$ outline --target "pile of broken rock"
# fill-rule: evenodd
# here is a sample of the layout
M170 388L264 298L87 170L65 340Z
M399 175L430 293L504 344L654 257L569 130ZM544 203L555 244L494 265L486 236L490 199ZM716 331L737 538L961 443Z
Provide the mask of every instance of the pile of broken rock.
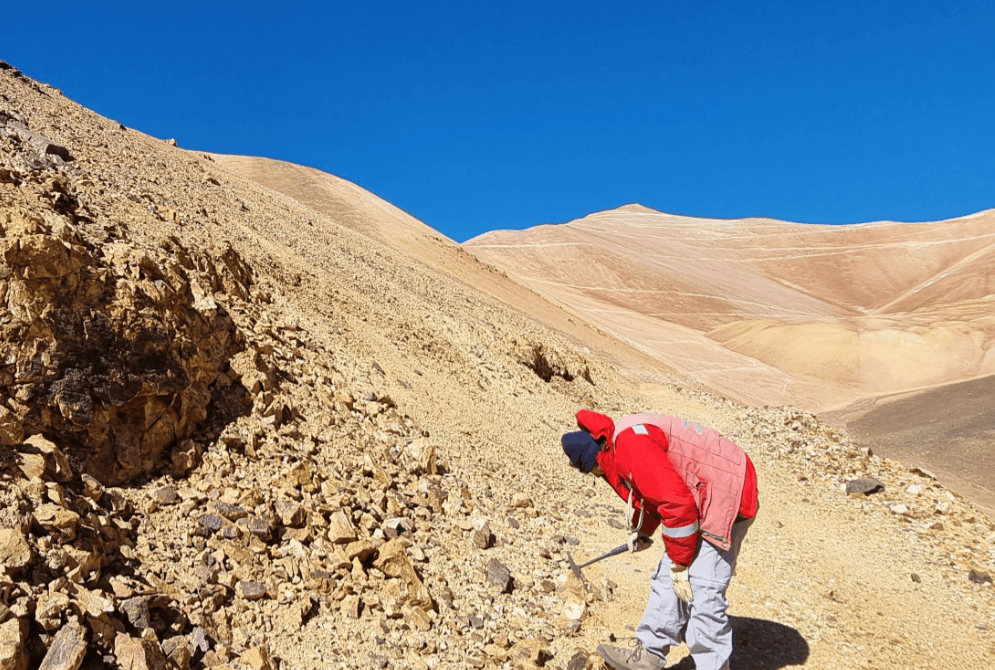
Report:
M32 660L42 659L41 667L51 670L76 669L91 649L101 655L110 655L134 668L166 668L167 661L176 667L188 667L191 654L189 641L176 635L187 624L182 613L157 588L132 575L137 521L131 501L120 488L105 488L92 477L75 473L68 458L52 443L38 434L4 452L2 467L2 528L0 532L0 562L4 573L0 611L0 667L24 670Z
M107 489L88 474L80 474L56 445L38 434L4 451L0 556L5 574L0 629L0 667L11 670L116 667L132 668L247 667L260 670L282 667L309 667L321 658L295 657L283 641L296 630L298 643L317 633L327 654L345 655L327 640L352 641L361 667L385 667L391 660L426 669L440 664L482 667L498 661L531 668L550 659L549 642L578 630L590 601L610 597L610 591L574 578L559 579L564 540L555 522L536 513L528 496L519 494L506 504L471 495L465 483L440 465L433 442L415 435L386 441L384 432L329 450L306 449L301 459L290 459L286 443L266 438L251 457L245 453L254 418L242 417L202 457L202 466L179 481L168 474L139 486ZM344 416L335 430L354 437L360 425L375 425L367 415L371 402ZM546 538L530 561L508 559L523 538ZM281 432L307 445L315 443L288 423ZM307 624L319 614L335 628L311 631ZM493 612L508 614L503 633L494 632ZM578 651L575 666L588 667L588 654Z

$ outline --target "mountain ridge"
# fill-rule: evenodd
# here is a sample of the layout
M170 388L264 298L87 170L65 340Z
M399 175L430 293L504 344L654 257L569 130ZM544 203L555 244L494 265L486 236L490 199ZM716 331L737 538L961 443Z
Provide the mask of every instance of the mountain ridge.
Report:
M933 389L995 375L995 209L945 221L917 223L876 222L846 226L799 224L762 219L716 220L617 210L596 213L563 225L488 233L466 243L468 249L553 300L573 307L599 325L710 388L751 404L789 404L834 416L878 398ZM880 437L875 447L898 459L924 463L955 482L971 482L973 498L990 510L995 504L995 487L972 480L976 463L988 463L979 436L963 436L951 429L952 444L973 446L975 457L958 446L955 462L947 462L942 451L932 450L924 457L915 449ZM846 412L858 424L861 414Z
M904 345L900 338L889 336L888 319L898 324L897 331L912 333L925 328L939 329L936 338L956 337L958 328L977 338L970 377L995 373L992 361L987 357L995 332L987 302L995 292L995 211L991 210L942 222L913 224L881 222L841 227L750 219L717 221L640 211L637 215L616 209L593 214L563 225L487 233L463 244L467 249L566 305L587 305L593 315L610 305L626 314L637 313L729 340L721 329L736 326L741 332L773 320L785 328L841 327L853 336L863 333L886 341L878 349ZM851 373L839 389L840 376L829 365L807 370L807 375L827 381L826 400L835 404L854 399L876 374L872 371ZM789 371L793 370L758 333L726 343L731 350ZM929 375L905 374L905 378L877 383L870 391L880 393L957 380L955 373L938 370ZM566 268L580 270L590 281L574 283L564 273ZM802 398L800 404L811 410L826 406ZM872 342L869 356L884 359ZM769 400L791 402L792 397L772 395ZM956 321L963 325L944 330L942 324ZM730 393L731 383L720 390Z

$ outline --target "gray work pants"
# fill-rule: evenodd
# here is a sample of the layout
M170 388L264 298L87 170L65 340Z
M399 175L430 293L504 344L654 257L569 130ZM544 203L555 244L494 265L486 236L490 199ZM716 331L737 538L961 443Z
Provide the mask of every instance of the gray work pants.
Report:
M732 533L732 544L728 552L700 539L697 553L689 569L689 576L694 598L690 605L683 603L673 591L670 576L671 561L665 552L653 576L648 604L637 630L637 636L643 647L664 658L670 647L686 641L698 670L726 670L733 649L732 630L727 613L728 602L725 594L735 568L736 559L744 537L754 518L734 523Z

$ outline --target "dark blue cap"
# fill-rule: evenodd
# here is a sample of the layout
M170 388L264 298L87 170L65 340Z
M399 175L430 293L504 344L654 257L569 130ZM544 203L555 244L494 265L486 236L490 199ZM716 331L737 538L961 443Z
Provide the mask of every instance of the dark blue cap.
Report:
M582 473L589 473L597 463L596 457L600 450L600 446L588 432L582 430L564 434L561 439L563 449L570 459L571 466L578 468Z

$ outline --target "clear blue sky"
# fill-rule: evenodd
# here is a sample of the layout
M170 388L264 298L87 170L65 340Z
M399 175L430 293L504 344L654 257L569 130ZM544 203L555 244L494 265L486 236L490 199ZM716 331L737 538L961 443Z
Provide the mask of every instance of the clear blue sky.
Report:
M6 3L0 28L0 58L102 114L186 148L274 157L316 167L355 181L459 241L487 230L559 222L633 201L680 214L721 217L768 216L803 222L840 223L885 219L913 221L946 218L995 207L995 1L826 2L547 1L453 2L216 2L120 3L55 1Z

